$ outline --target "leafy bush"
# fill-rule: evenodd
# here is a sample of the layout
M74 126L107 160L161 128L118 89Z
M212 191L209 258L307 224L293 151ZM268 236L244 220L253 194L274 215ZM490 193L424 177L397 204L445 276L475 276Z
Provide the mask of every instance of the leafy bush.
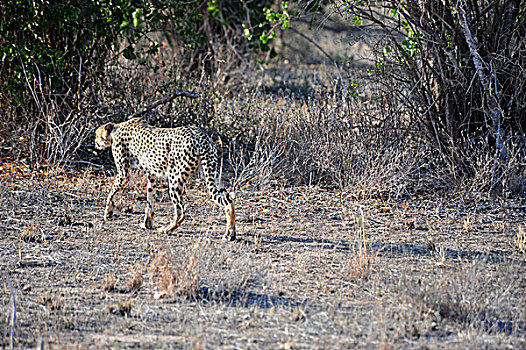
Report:
M179 46L190 52L197 52L200 60L205 59L204 54L217 53L226 40L232 40L236 51L242 51L237 41L243 38L242 22L253 20L258 23L262 22L265 1L247 5L242 2L221 1L217 0L207 2L194 0L192 5L173 0L160 3L149 1L94 1L66 0L58 2L5 0L0 7L0 36L1 84L7 93L2 95L2 102L18 104L24 102L24 94L34 80L50 87L50 92L66 96L82 92L93 84L96 76L101 74L110 55L121 54L126 58L132 60L139 58L140 54L156 54L161 44L151 36L153 32L163 32L167 41L173 44L175 40ZM256 34L265 30L268 26L256 26ZM140 38L147 44L139 45ZM256 46L262 41L255 40Z
M381 29L384 39L378 42L376 72L386 84L385 90L389 92L388 98L399 101L416 122L425 130L424 134L442 157L459 176L474 176L476 172L473 155L488 151L493 154L493 171L487 184L488 188L499 187L504 180L503 174L510 159L518 155L525 157L526 99L526 44L524 37L526 31L526 4L522 1L421 2L391 1L380 2L372 6L359 1L342 1L346 17L357 25L368 24ZM393 81L398 88L393 89Z
M5 0L0 6L0 102L3 107L0 123L0 146L5 153L18 157L22 154L29 155L32 162L47 160L54 151L49 149L56 141L48 137L50 128L61 135L63 125L74 125L70 129L78 130L92 118L84 112L99 107L102 87L108 90L106 76L108 70L117 67L121 70L135 66L142 67L154 74L161 68L169 71L167 87L173 87L176 81L186 81L205 73L206 77L234 70L250 48L263 47L258 39L249 42L243 33L242 22L247 29L251 20L259 24L264 15L263 6L271 4L269 0L247 4L242 1L211 1L195 0L190 3L173 0L160 2L145 0L116 0L90 1L73 0L53 1ZM60 159L67 159L83 138L75 138L75 144L67 146ZM160 47L170 47L170 57L162 57ZM267 29L268 25L255 27L254 34ZM222 82L226 83L230 77L226 75Z
M1 71L1 83L7 94L3 94L2 103L17 105L28 101L24 98L30 93L28 89L35 81L39 84L50 88L49 93L59 94L67 98L82 91L92 83L94 72L100 72L109 54L119 38L125 35L133 35L135 28L128 22L132 18L137 19L142 7L132 6L130 2L110 2L106 4L76 0L57 2L8 0L3 2L0 8L0 35L2 39L0 58L2 62Z

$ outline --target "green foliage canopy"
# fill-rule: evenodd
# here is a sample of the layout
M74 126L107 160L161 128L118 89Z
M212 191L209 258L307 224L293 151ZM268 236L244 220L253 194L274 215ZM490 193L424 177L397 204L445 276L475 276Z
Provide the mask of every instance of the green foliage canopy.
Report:
M5 0L0 6L0 40L1 82L3 91L15 98L14 102L21 103L24 90L35 81L47 85L52 93L62 94L79 89L88 82L88 72L100 69L111 49L123 34L134 35L134 30L128 22L137 18L141 10L146 10L144 2L134 5L129 1L118 1L114 0L100 1L96 0L90 1L74 0L53 2L38 0Z
M194 0L182 2L177 0L160 1L142 0L63 0L57 1L35 0L3 0L0 7L0 102L12 105L22 104L31 93L31 86L47 87L46 93L72 98L75 93L96 85L96 78L102 71L108 59L122 54L126 59L135 60L143 53L147 54L156 53L159 49L159 43L148 35L154 32L164 32L169 38L175 38L185 51L209 51L212 39L220 40L233 32L241 38L250 29L259 40L252 41L248 46L253 49L267 49L264 32L268 31L270 24L265 22L264 8L271 5L271 1L261 1L247 4L243 1L208 0ZM150 45L136 45L142 39ZM254 28L249 23L258 23Z

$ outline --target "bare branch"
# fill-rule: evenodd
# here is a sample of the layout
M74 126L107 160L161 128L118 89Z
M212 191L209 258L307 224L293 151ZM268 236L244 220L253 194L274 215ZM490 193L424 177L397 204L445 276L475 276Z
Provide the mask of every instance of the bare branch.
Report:
M176 98L176 97L183 96L193 98L198 98L199 96L198 94L187 90L176 90L175 92L167 96L166 96L150 105L143 109L133 114L129 117L129 119L138 117L143 115L147 113L153 109L163 104L170 102Z

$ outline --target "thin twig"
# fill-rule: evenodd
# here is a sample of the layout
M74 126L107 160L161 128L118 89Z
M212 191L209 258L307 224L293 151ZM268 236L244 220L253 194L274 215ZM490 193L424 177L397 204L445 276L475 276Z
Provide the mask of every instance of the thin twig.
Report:
M16 301L15 296L9 274L7 272L7 280L8 284L11 294L12 306L11 321L10 342L10 349L14 349L15 334L16 314Z
M88 161L80 160L75 160L68 162L71 163L86 164L88 165L99 168L105 168L105 166L103 165L93 163Z

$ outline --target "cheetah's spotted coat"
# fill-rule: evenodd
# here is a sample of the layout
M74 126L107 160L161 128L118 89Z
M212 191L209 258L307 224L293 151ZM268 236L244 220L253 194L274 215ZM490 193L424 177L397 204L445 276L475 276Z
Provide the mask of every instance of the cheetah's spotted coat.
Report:
M157 177L168 180L170 197L174 206L175 214L174 218L169 225L158 230L164 233L174 231L185 219L183 200L186 180L201 166L209 193L216 204L223 207L227 215L227 226L224 239L235 240L235 215L232 200L228 193L221 188L219 174L218 151L216 145L204 131L196 127L156 128L144 123L139 117L119 124L108 123L96 129L96 147L101 149L111 146L117 169L117 174L106 204L104 219L108 220L112 215L114 203L113 199L116 192L124 187L131 168L139 168L146 172L148 177L146 210L144 220L140 226L146 229L151 229L154 212L154 203L155 199L153 185Z

